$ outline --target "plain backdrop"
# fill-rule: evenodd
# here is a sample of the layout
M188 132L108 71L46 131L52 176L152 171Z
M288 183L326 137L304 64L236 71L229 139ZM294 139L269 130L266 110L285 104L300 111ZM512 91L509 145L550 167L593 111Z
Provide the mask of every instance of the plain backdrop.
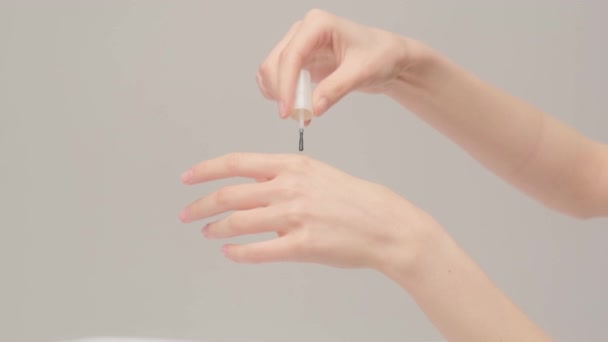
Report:
M179 175L194 163L230 152L297 153L298 134L295 122L278 120L277 105L263 99L254 81L257 67L290 25L315 6L365 24L420 39L485 80L531 102L594 139L607 142L606 90L608 86L607 1L592 1L381 0L369 1L141 1L1 1L0 13L0 341L54 341L85 336L117 335L191 339L206 341L321 341L423 341L441 338L408 295L379 274L365 270L343 270L304 264L238 265L224 259L219 250L224 241L206 241L199 232L203 222L183 226L176 217L187 203L233 180L188 188L179 183ZM360 177L387 185L436 217L507 295L552 336L563 341L608 340L608 221L604 219L581 221L559 215L530 200L481 167L463 151L386 97L352 93L307 129L304 153ZM266 239L268 235L230 241L236 242Z

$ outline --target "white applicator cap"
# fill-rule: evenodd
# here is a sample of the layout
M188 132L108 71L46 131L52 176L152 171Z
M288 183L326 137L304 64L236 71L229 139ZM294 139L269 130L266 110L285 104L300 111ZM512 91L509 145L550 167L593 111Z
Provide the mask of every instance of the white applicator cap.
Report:
M293 118L301 121L299 125L303 126L303 121L312 119L312 92L310 71L302 69L299 74L298 80L296 85L296 89L293 109L292 116Z

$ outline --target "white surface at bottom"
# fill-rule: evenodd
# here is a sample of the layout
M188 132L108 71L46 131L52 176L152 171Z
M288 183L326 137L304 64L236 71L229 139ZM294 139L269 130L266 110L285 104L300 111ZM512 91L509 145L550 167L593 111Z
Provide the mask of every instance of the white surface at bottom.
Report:
M170 339L149 338L127 337L113 337L107 336L109 337L91 337L78 339L74 339L62 341L59 342L205 342L203 341L186 340Z
M61 342L205 342L203 341L186 340L170 339L145 338L131 337L90 337L88 338L74 339L70 340L60 341ZM428 342L446 342L442 340L440 341L425 341ZM254 342L252 341L243 341L246 342Z

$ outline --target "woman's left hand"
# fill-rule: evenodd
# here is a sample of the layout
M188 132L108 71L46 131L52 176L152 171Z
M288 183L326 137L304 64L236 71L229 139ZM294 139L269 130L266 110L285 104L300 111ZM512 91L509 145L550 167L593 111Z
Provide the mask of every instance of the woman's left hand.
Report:
M184 173L181 180L186 184L197 184L230 177L246 177L257 181L224 187L193 202L180 213L180 219L184 222L192 222L212 217L227 212L233 212L224 218L209 223L203 229L204 236L211 239L221 239L253 234L276 232L279 238L241 245L226 244L223 248L224 255L237 262L253 263L291 261L296 262L310 262L339 267L366 267L380 270L390 264L399 263L399 267L410 264L422 247L416 242L428 240L426 232L438 227L428 215L385 187L356 178L326 164L307 157L294 155L254 154L230 154L222 157L202 162Z

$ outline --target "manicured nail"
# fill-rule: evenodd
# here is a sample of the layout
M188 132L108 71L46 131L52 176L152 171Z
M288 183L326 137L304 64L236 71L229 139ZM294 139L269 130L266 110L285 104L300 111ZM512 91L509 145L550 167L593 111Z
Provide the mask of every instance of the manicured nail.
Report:
M180 178L183 183L188 184L192 181L193 174L192 170L188 170L182 174Z
M202 234L207 238L209 238L209 224L205 225L202 229Z
M187 208L185 208L180 212L179 217L179 218L182 222L186 223L188 219L187 214Z
M284 102L281 101L279 104L279 114L281 118L286 118L287 116L286 110L286 106Z
M326 111L329 104L329 100L325 97L322 97L317 101L316 106L316 110L314 111L314 115L318 116L322 114Z

